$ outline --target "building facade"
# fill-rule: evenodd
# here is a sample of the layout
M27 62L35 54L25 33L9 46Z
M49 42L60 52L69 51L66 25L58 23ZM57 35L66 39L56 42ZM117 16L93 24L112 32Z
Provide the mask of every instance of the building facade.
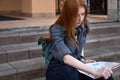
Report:
M37 16L55 16L55 9L56 7L55 2L57 1L53 0L0 0L0 12L1 16L3 14L19 14L19 15L32 17Z
M11 14L26 16L31 17L46 16L57 16L55 15L60 14L61 9L64 3L64 0L0 0L0 15ZM108 16L108 18L116 21L120 21L120 0L85 0L86 3L88 7L89 13L90 14L104 14Z

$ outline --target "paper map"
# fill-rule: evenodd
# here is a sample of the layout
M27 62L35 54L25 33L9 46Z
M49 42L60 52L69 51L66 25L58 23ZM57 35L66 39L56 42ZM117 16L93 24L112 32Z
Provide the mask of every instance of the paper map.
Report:
M115 69L119 67L120 67L120 63L116 62L109 62L99 61L101 62L88 63L86 64L88 65L92 67L92 68L98 70L96 69L100 69L106 67L111 67ZM79 72L84 74L94 79L95 79L97 78L93 75L83 71L79 70L78 69Z

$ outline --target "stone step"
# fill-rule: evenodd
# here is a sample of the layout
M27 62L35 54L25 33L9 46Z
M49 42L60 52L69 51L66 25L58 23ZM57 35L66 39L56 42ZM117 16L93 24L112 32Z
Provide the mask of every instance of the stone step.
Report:
M110 34L105 34L101 35L103 34L96 36L93 37L89 36L87 37L86 44L85 48L87 49L91 49L98 48L111 46L116 45L120 45L120 34L119 36L120 33L112 33Z
M0 46L0 63L4 63L13 61L22 60L33 58L39 57L42 56L42 49L41 45L38 45L37 42L32 42L30 43L17 44L9 45ZM104 47L103 48L115 45L120 45L120 38L119 34L115 34L114 32L114 35L102 35L104 36L97 38L99 37L94 38L96 37L92 38L87 38L85 49L88 50L94 49L96 48L100 48Z
M31 79L35 80L34 79L40 80L44 80L45 75L46 71L45 62L43 57L39 57L37 58L24 60L14 61L2 64L0 64L0 80L33 80ZM112 47L110 48L110 47L105 49L106 51L106 52L102 49L99 50L99 53L98 53L95 51L97 51L96 49L92 51L93 52L95 52L97 53L92 54L91 53L90 51L89 54L90 54L92 55L86 55L88 59L96 59L98 61L115 61L120 62L120 58L119 60L120 54L120 49L117 49L117 45L116 47ZM118 71L115 71L113 76L119 80L120 78L119 79L120 74L120 70L116 70ZM106 50L108 49L114 49L110 51L114 51L110 53L111 52Z
M13 33L26 33L35 32L39 32L48 31L49 27L50 26L36 26L28 27L30 26L26 27L22 27L22 26L19 28L4 28L0 29L0 34L4 34Z
M35 26L33 27L20 28L16 28L4 29L0 29L0 46L5 45L14 44L18 44L32 42L36 42L41 35L49 34L48 33L48 28L50 27L46 26Z
M0 65L0 80L29 80L41 77L44 77L45 75L45 71L46 73L45 69L45 65L44 58L43 57L39 57L37 58L25 60L15 61L7 63L1 64Z
M89 34L93 36L95 35L96 37L96 35L105 34L109 34L113 33L120 32L120 22L114 22L112 23L100 23L94 24L90 24L90 33Z
M0 46L13 44L17 44L26 43L33 42L37 42L38 38L41 36L48 34L48 31L43 31L45 32L37 32L23 33L16 33L4 34L0 34Z
M109 46L105 48L104 47L102 48L93 49L89 50L85 50L85 57L89 59L94 59L98 61L100 60L103 61L101 60L106 61L120 61L120 45L117 45L113 46Z
M46 70L45 67L44 59L42 56L42 52L41 47L42 46L37 44L38 39L40 36L48 34L48 27L43 28L37 27L36 28L14 29L6 31L7 30L0 30L1 31L0 34L0 80L35 80L45 80L45 74ZM98 61L100 60L107 61L120 61L119 56L120 58L120 24L119 22L117 23L106 23L90 24L91 31L87 38L85 49L85 56L89 59L94 59ZM115 72L114 77L118 80L120 79L120 70L119 70Z
M0 46L0 63L4 63L14 61L23 60L33 58L41 57L42 55L41 45L38 45L37 42L32 42L34 43L30 43L18 44L10 45Z
M1 30L0 35L0 46L5 45L14 44L18 44L32 42L36 42L40 36L48 34L48 28L50 27L44 26L43 27L27 28L23 29L25 28L14 29L8 30ZM120 31L120 24L119 22L115 23L117 22L113 23L104 23L90 24L90 31L91 29L89 36L90 36L92 37L101 35L106 34L119 33Z

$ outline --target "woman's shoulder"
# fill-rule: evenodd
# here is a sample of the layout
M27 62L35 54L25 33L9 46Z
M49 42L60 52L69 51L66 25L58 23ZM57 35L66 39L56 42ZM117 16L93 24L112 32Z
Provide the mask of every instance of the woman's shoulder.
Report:
M51 26L50 31L51 36L52 35L56 35L65 36L66 32L65 28L59 25L54 24L54 25Z
M53 24L52 26L51 24L50 31L66 31L64 27L60 25L56 24Z

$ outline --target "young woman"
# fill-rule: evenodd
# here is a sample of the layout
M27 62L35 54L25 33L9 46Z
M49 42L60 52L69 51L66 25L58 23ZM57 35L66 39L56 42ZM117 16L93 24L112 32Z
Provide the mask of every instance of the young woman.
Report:
M78 69L94 75L99 78L95 80L98 80L102 80L106 79L109 80L113 80L113 78L111 76L112 72L113 73L111 68L106 68L99 70L95 70L92 68L86 65L83 61L81 56L84 56L83 51L85 44L86 36L89 31L89 26L88 26L86 18L87 14L87 8L83 1L81 0L65 0L63 8L61 14L55 23L55 24L50 27L50 33L52 45L50 49L50 51L53 55L55 57L51 60L49 65L47 69L46 76L46 80L94 80L94 79L91 78L78 72ZM94 60L88 60L85 62L94 62Z

